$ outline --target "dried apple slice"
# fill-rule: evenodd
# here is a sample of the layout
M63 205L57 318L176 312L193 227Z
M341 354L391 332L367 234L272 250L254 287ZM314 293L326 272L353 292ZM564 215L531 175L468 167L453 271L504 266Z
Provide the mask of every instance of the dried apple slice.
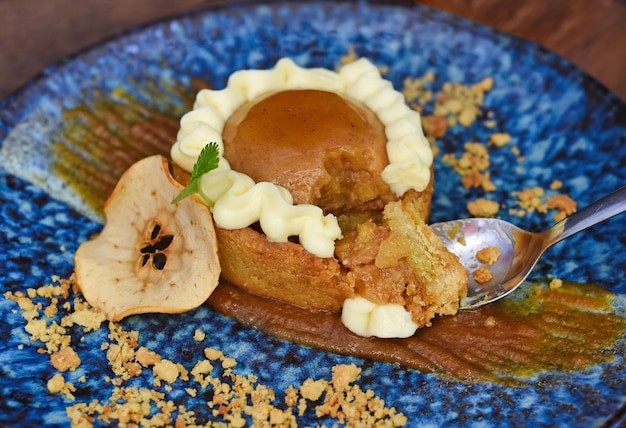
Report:
M77 282L85 298L92 306L101 310L109 320L116 321L133 314L152 312L178 313L190 310L202 304L207 299L218 284L220 267L217 251L217 242L211 213L207 207L193 197L185 199L175 204L170 203L183 188L171 176L166 159L161 156L152 156L137 162L124 173L104 207L107 222L99 236L80 245L75 255L75 269Z

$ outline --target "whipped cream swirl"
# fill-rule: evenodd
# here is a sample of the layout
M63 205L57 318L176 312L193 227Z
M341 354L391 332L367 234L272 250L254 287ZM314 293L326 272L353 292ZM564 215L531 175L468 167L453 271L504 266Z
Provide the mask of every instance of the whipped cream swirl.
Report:
M382 78L377 67L364 58L344 66L337 72L319 68L301 68L288 58L283 58L270 70L240 70L230 76L226 87L221 90L201 90L197 95L193 110L182 117L176 143L171 148L171 158L183 169L191 172L202 148L210 142L217 142L220 153L219 167L202 177L202 190L214 203L212 211L216 224L223 229L245 228L258 221L269 240L283 243L291 236L297 236L306 250L322 258L334 257L334 242L342 236L336 218L331 214L324 215L320 207L307 204L294 205L290 192L284 188L268 182L256 183L246 175L232 170L223 155L222 131L228 119L242 105L267 93L298 89L312 89L333 92L360 102L375 113L385 127L386 147L389 163L382 172L382 178L399 198L409 189L421 191L428 185L433 156L430 146L423 133L419 114L408 107L402 94L394 90L391 82Z

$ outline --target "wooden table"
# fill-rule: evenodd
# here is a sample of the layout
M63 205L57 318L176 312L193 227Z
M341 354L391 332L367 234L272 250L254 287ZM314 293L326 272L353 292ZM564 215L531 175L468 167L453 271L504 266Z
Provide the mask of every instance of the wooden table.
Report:
M0 100L46 68L69 55L110 38L130 28L216 3L224 3L226 0L79 0L0 0ZM626 100L626 0L419 0L422 3L534 41L568 59L601 82L622 99Z

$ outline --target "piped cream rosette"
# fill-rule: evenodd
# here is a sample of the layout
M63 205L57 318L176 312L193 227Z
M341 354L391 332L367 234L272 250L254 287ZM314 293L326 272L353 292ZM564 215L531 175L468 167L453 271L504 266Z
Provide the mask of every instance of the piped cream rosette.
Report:
M428 142L423 135L419 114L408 107L402 94L394 90L391 82L382 78L378 69L368 60L363 58L342 67L339 72L318 68L305 69L298 66L291 59L283 58L270 70L241 70L231 75L225 88L221 90L200 90L192 110L182 117L176 143L171 148L171 158L183 169L191 172L202 148L210 142L218 143L220 154L219 167L202 177L202 190L214 203L212 211L216 224L222 229L240 229L258 222L269 241L284 242L291 236L297 236L306 250L321 258L333 257L335 241L342 236L336 217L331 214L324 215L320 207L306 204L294 205L291 194L284 188L268 182L256 183L246 175L232 170L223 155L222 131L229 117L245 103L267 93L297 89L313 89L333 92L360 102L373 111L385 126L389 164L383 171L382 178L399 198L409 189L421 191L428 185L433 156Z

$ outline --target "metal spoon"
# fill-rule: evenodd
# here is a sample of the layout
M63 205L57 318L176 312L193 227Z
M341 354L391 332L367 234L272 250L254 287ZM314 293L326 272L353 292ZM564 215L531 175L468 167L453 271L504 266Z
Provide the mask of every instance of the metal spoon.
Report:
M458 256L462 265L470 272L467 295L460 303L460 309L473 309L504 297L518 287L529 274L542 254L551 246L570 236L620 213L626 211L626 185L579 211L578 211L541 233L533 233L525 231L503 220L482 218L471 218L433 224L431 228L449 250ZM493 246L500 248L501 254L497 262L489 267L494 278L485 283L477 283L471 274L481 263L476 260L476 251Z

